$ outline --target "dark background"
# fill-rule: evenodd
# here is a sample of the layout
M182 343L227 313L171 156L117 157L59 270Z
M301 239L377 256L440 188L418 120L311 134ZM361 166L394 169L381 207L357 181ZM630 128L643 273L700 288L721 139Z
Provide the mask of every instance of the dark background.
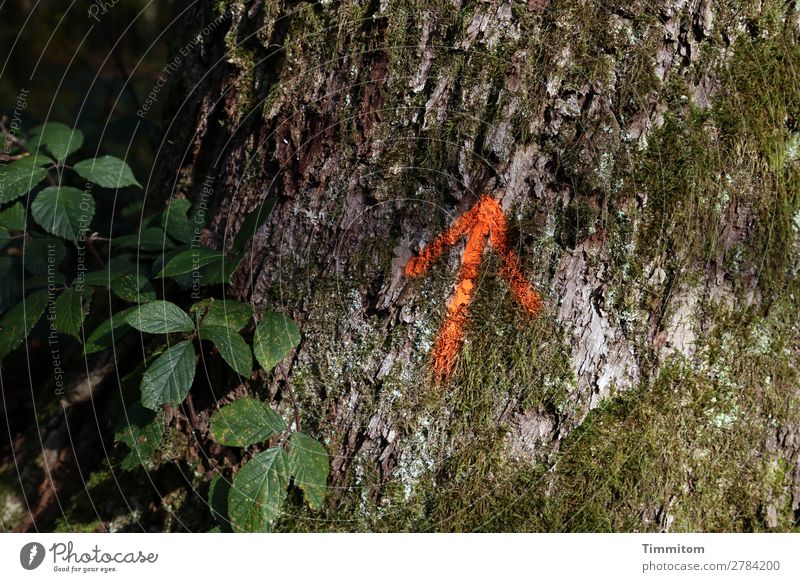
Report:
M135 116L163 67L174 25L170 26L170 17L176 5L185 3L166 0L130 0L106 1L104 10L102 2L74 1L0 0L0 115L11 117L17 97L22 90L27 90L27 107L23 114L23 130L29 130L46 120L59 121L79 128L85 133L85 151L93 151L99 146L101 152L125 157L137 175L146 175L153 157L153 145L157 141L161 99L143 120Z
M166 0L119 0L115 3L107 2L105 14L101 4L85 1L0 0L0 117L8 128L15 113L21 117L21 127L15 128L22 139L31 129L47 121L61 122L80 129L84 135L84 144L73 160L108 154L125 159L141 183L146 183L159 139L159 125L166 95L157 101L143 119L136 114L164 67L175 25L170 26L172 10L186 3ZM5 463L14 463L23 433L40 422L41 414L54 404L51 357L47 345L47 325L44 317L32 332L24 352L7 358L0 366L2 423L0 429L0 469L10 475L30 473L32 468L23 465L15 470ZM142 190L127 187L113 196L106 192L95 196L97 208L91 229L107 233L112 223L114 233L136 231L139 213L120 212L120 208L129 208L142 198ZM79 354L79 346L73 339L64 338L65 359ZM0 485L16 489L18 483L0 480ZM16 106L20 96L24 94L25 109ZM88 13L94 5L95 19Z

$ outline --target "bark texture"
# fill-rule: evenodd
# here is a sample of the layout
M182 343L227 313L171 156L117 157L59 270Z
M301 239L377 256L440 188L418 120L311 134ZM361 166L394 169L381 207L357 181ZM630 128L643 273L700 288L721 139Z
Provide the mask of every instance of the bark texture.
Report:
M797 246L797 148L796 51L797 13L790 2L507 0L236 1L213 6L203 2L184 16L186 39L176 39L176 50L226 9L231 15L188 56L171 82L171 114L150 191L154 205L178 196L209 205L206 243L228 248L245 215L270 195L279 198L271 217L258 232L228 294L295 317L304 337L287 370L300 400L304 429L321 437L332 455L331 487L324 516L291 511L279 526L288 529L648 529L791 529L800 505L796 310ZM490 251L484 258L462 350L449 383L432 382L429 356L453 288L464 242L443 256L426 279L409 280L402 272L410 258L486 193L501 203L522 269L543 297L543 312L532 319L515 303ZM270 399L290 418L283 379L259 377L246 386L217 386L218 398L250 391Z
M332 2L236 2L194 13L202 23L229 9L224 44L210 37L190 60L174 94L188 100L175 112L159 175L179 179L166 195L197 199L208 176L214 183L207 242L221 249L229 245L245 214L270 195L280 200L267 224L258 232L231 295L292 314L303 331L303 341L291 363L291 379L300 395L304 422L324 437L333 457L331 515L352 515L331 527L503 528L501 524L462 518L463 511L482 512L486 498L510 488L503 512L523 493L515 476L532 467L556 467L555 476L529 477L546 492L560 484L558 458L576 427L582 426L590 412L626 392L636 404L665 383L696 404L689 383L715 392L720 371L736 364L711 338L739 337L740 323L767 321L783 300L769 294L794 286L796 255L796 197L791 152L779 168L770 165L767 140L785 148L794 134L794 96L787 97L785 116L749 120L771 126L733 132L736 113L747 116L752 99L773 100L771 80L746 78L749 59L762 65L778 42L777 74L792 79L798 16L788 3L667 0L657 2L346 1ZM429 353L450 297L463 243L443 258L427 280L408 280L402 272L409 259L487 192L506 210L525 274L544 296L544 314L528 320L496 276L498 263L487 254L457 373L447 385L431 383ZM740 436L715 435L741 454L740 462L771 465L773 481L746 498L753 522L736 521L718 482L722 517L695 518L680 509L679 528L789 527L800 504L795 334L783 336L780 380L783 392L780 417L770 428L767 398L741 368L730 370L730 390L757 390L748 402L759 409L734 413L703 403L703 414ZM631 501L629 524L667 530L673 522L672 505L697 483L695 457L713 456L722 482L731 479L717 450L681 440L690 450L650 498ZM770 204L781 207L784 234L764 243ZM659 422L669 440L680 439L680 423ZM474 489L459 508L453 504L461 483ZM281 382L268 378L268 394L281 401ZM508 527L546 528L531 517ZM663 379L677 365L687 376L678 381ZM620 455L634 444L616 435ZM615 520L583 527L625 527ZM581 527L565 518L556 528ZM560 485L581 488L580 478ZM621 431L647 431L638 424Z

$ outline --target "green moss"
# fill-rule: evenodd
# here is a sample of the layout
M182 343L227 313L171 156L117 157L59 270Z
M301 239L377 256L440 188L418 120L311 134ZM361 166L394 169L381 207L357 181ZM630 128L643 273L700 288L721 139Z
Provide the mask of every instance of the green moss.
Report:
M500 377L479 377L473 366L465 378L463 368L447 395L440 395L443 409L459 419L451 428L464 445L439 458L436 470L420 479L413 498L404 502L417 510L386 512L383 524L391 529L476 531L658 531L667 528L673 531L787 531L792 528L790 463L768 444L781 429L794 427L800 406L796 361L786 347L793 342L797 313L788 318L790 307L768 320L714 303L717 325L692 360L674 356L654 379L604 402L567 438L554 460L543 456L539 462L513 460L507 455L506 426L492 422L492 412L503 399L498 392L504 385ZM777 522L769 520L770 507L776 507Z
M414 519L413 525L404 525L414 530L471 531L477 529L494 529L490 522L503 519L498 513L501 502L496 492L506 491L509 475L539 470L530 465L531 460L513 460L508 457L511 418L530 410L539 410L543 415L558 418L569 404L569 395L574 389L574 376L568 359L565 338L553 320L544 315L532 319L521 311L510 295L504 281L497 278L497 260L486 259L481 271L485 274L479 284L470 313L465 342L461 350L452 379L445 386L431 385L415 415L445 419L444 429L434 453L430 470L417 478L410 504L425 508L406 519ZM545 447L536 454L543 461L547 460L547 451ZM404 514L389 513L389 519L396 519ZM409 503L407 495L396 504Z
M216 13L220 15L224 14L228 10L234 9L241 6L241 2L238 0L215 0L213 7Z
M790 158L794 121L800 113L800 90L796 72L800 64L800 48L787 37L788 31L769 38L740 38L733 47L734 57L721 72L721 89L708 110L698 110L690 104L666 115L665 124L649 138L649 148L641 158L630 188L646 201L644 212L645 225L640 229L639 240L644 262L663 254L670 256L675 270L696 268L725 254L725 230L739 212L752 216L755 222L752 234L743 244L737 263L727 263L742 276L755 277L766 296L782 293L792 260L786 249L791 247L794 234L794 218L800 208L799 167Z
M549 506L547 529L585 531L657 530L668 525L674 531L746 531L767 529L766 508L783 494L791 482L784 473L774 470L787 462L768 449L769 434L785 423L792 427L797 409L796 373L790 358L772 350L780 345L758 354L754 331L760 324L757 317L740 324L734 312L719 307L719 321L715 332L693 363L677 358L667 364L654 382L604 404L564 443L553 483L554 494ZM784 510L778 530L792 526ZM777 342L787 339L775 328Z

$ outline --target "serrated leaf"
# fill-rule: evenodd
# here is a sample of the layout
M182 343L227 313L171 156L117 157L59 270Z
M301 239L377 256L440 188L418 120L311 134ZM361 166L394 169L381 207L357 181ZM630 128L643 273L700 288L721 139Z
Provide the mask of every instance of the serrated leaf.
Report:
M83 135L81 131L77 129L73 129L63 123L55 122L49 122L30 131L33 136L27 143L27 147L32 150L44 145L57 160L62 162L72 153L78 150L83 145Z
M234 240L232 247L233 252L237 253L242 252L246 249L247 244L258 229L264 224L274 208L277 198L271 197L268 198L254 210L247 215L242 224Z
M133 312L126 319L127 323L141 332L157 334L163 334L177 332L188 332L194 330L194 324L190 317L179 306L167 301L155 300L136 307Z
M112 315L98 326L88 337L84 346L84 353L89 354L97 352L108 348L121 338L127 330L126 319L137 307L131 307ZM119 329L124 327L125 325L125 329Z
M188 219L187 214L191 206L191 201L184 199L173 199L163 213L161 222L163 227L170 236L181 243L190 243L195 235L195 230L198 226Z
M279 515L286 496L289 478L286 455L282 448L271 448L256 455L242 467L236 475L228 497L228 511L234 531L251 532L267 531L272 520Z
M85 233L89 228L95 209L94 200L90 195L75 188L67 187L48 187L38 194L31 206L31 212L34 220L48 232L69 240L76 240L81 233Z
M162 228L156 227L148 227L140 230L135 234L131 234L118 237L112 240L112 247L117 248L136 248L146 252L167 250L174 247L174 243L167 237L165 232Z
M7 355L23 342L44 313L48 299L48 290L41 290L32 294L10 309L0 320L0 360Z
M193 249L185 250L180 252L169 260L156 278L170 277L174 277L195 271L199 272L202 267L219 260L224 256L223 252L206 248L201 247Z
M0 226L8 229L12 231L24 231L26 227L26 212L25 208L21 203L17 202L0 213Z
M195 371L195 353L192 343L188 341L181 341L169 348L158 357L153 362L144 372L141 383L141 401L143 406L152 410L158 410L161 405L166 404L177 405L183 402L190 389L194 379Z
M207 325L217 325L227 327L240 332L249 322L252 318L253 314L253 308L250 304L228 299L220 299L208 298L193 304L190 308L190 314L201 318L201 323Z
M13 201L33 189L47 177L47 170L40 166L54 162L44 155L30 155L15 161L0 169L0 184L2 188L0 192L0 205Z
M218 443L227 446L245 447L265 441L272 436L285 430L286 426L281 417L265 402L251 398L245 398L233 402L222 407L212 415L210 421L212 439Z
M264 315L256 328L253 340L253 350L256 358L262 367L268 371L275 367L280 362L300 343L300 333L295 323L288 317L282 314L274 312L269 312Z
M106 155L98 158L88 159L74 164L73 169L82 177L106 188L119 188L129 186L141 186L135 178L131 169L126 162L113 156Z
M227 327L203 324L200 328L199 335L201 339L211 341L216 347L222 357L231 368L239 374L247 378L251 375L253 363L252 360L252 354L250 348L243 338L235 331Z
M80 292L73 288L68 288L59 296L55 302L55 329L61 332L72 336L81 341L81 327L89 308L90 301L84 298Z
M294 478L295 485L301 489L304 493L306 501L312 510L318 510L322 508L330 468L329 457L323 445L314 438L299 432L291 434L289 460L290 472Z
M113 293L123 300L136 303L144 303L153 301L157 298L155 292L149 280L144 275L133 273L118 275L111 282L110 286Z
M140 402L137 401L125 408L121 423L117 426L114 437L114 442L126 444L130 450L122 462L122 468L126 470L134 470L151 459L158 449L163 439L164 431L163 411L154 412L143 407Z
M29 272L33 274L42 274L47 273L50 264L56 269L66 256L66 248L62 240L48 236L46 237L35 237L30 239L26 239L22 248L22 257L24 268Z

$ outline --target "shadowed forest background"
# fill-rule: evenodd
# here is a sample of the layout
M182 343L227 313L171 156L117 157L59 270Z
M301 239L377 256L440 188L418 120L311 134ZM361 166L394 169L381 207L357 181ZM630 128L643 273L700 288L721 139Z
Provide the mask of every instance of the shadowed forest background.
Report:
M3 169L44 149L59 157L40 126L57 121L84 134L74 160L108 155L125 162L135 178L114 182L97 175L86 260L95 274L72 335L58 331L64 390L54 371L47 317L32 322L23 342L1 351L0 528L13 531L796 531L800 522L800 308L800 11L789 1L370 0L121 1L113 3L7 1L0 4L0 90L4 128L19 126L20 143L5 141ZM508 224L508 239L525 279L541 294L542 310L533 316L514 301L497 252L485 252L452 376L442 383L432 374L432 353L456 280L465 243L444 252L423 278L407 278L405 265L486 193L498 202ZM49 228L34 213L44 182L17 198L25 214L16 230L0 221L3 249L0 332L9 337L18 304L44 286L31 230L65 239L59 293L70 291L82 243ZM192 372L174 394L151 395L153 364L172 352L183 347ZM115 313L138 313L149 302L178 306L160 336L126 315L97 343L89 337ZM87 182L66 175L79 164L56 159L49 177L81 190ZM176 256L199 247L209 263L178 271ZM242 489L261 484L254 507L243 502Z

